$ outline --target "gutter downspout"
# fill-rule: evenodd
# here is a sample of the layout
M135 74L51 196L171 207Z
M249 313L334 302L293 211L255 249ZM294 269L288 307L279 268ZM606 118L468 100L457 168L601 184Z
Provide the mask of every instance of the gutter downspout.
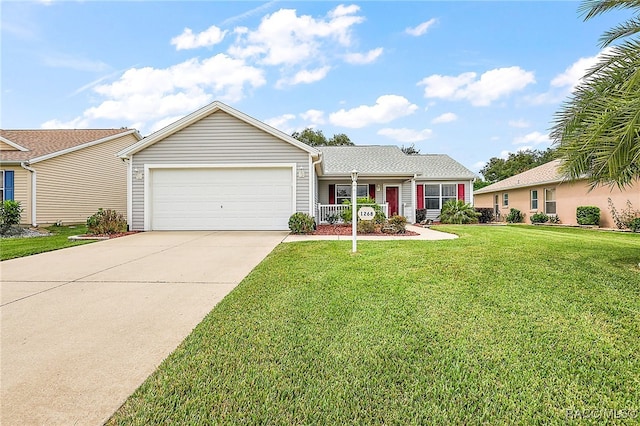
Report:
M318 195L316 185L317 178L315 168L315 166L319 164L322 160L322 152L319 151L318 160L311 164L311 169L313 172L313 179L311 179L310 186L312 187L313 201L312 199L313 207L313 212L312 216L317 218L317 201Z
M21 162L20 166L31 173L31 222L32 226L37 227L36 203L37 205L37 183L36 170L26 165L26 162Z

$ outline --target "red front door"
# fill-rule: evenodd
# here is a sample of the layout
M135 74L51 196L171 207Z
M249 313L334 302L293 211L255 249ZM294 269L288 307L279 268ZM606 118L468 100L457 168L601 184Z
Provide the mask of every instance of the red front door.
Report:
M399 187L386 187L386 201L388 204L389 212L389 216L399 215Z

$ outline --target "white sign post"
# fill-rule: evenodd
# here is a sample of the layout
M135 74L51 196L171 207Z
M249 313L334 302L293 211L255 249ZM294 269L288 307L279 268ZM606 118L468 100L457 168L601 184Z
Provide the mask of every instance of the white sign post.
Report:
M353 238L352 245L352 251L354 254L357 250L357 214L356 216L357 208L357 181L358 173L355 169L351 172L352 184L352 240Z

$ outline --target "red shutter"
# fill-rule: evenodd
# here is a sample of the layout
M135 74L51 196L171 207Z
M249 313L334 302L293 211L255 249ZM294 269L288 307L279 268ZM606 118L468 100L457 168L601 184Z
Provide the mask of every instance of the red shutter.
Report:
M376 195L375 184L369 184L369 197L374 200L376 199Z
M417 209L423 209L424 207L424 187L422 184L418 185L417 186Z
M465 199L465 184L458 184L457 193L457 199L460 200L464 201Z
M329 189L329 204L335 204L335 186L334 184L330 184L328 185Z

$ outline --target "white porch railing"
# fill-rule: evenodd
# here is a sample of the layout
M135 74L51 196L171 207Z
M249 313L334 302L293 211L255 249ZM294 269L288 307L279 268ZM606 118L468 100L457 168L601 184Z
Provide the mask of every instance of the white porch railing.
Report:
M318 204L318 224L337 223L342 223L342 213L350 207L350 205L340 204ZM382 208L382 212L388 217L388 202L383 204L377 204ZM373 204L358 204L358 206L364 205L373 206Z

